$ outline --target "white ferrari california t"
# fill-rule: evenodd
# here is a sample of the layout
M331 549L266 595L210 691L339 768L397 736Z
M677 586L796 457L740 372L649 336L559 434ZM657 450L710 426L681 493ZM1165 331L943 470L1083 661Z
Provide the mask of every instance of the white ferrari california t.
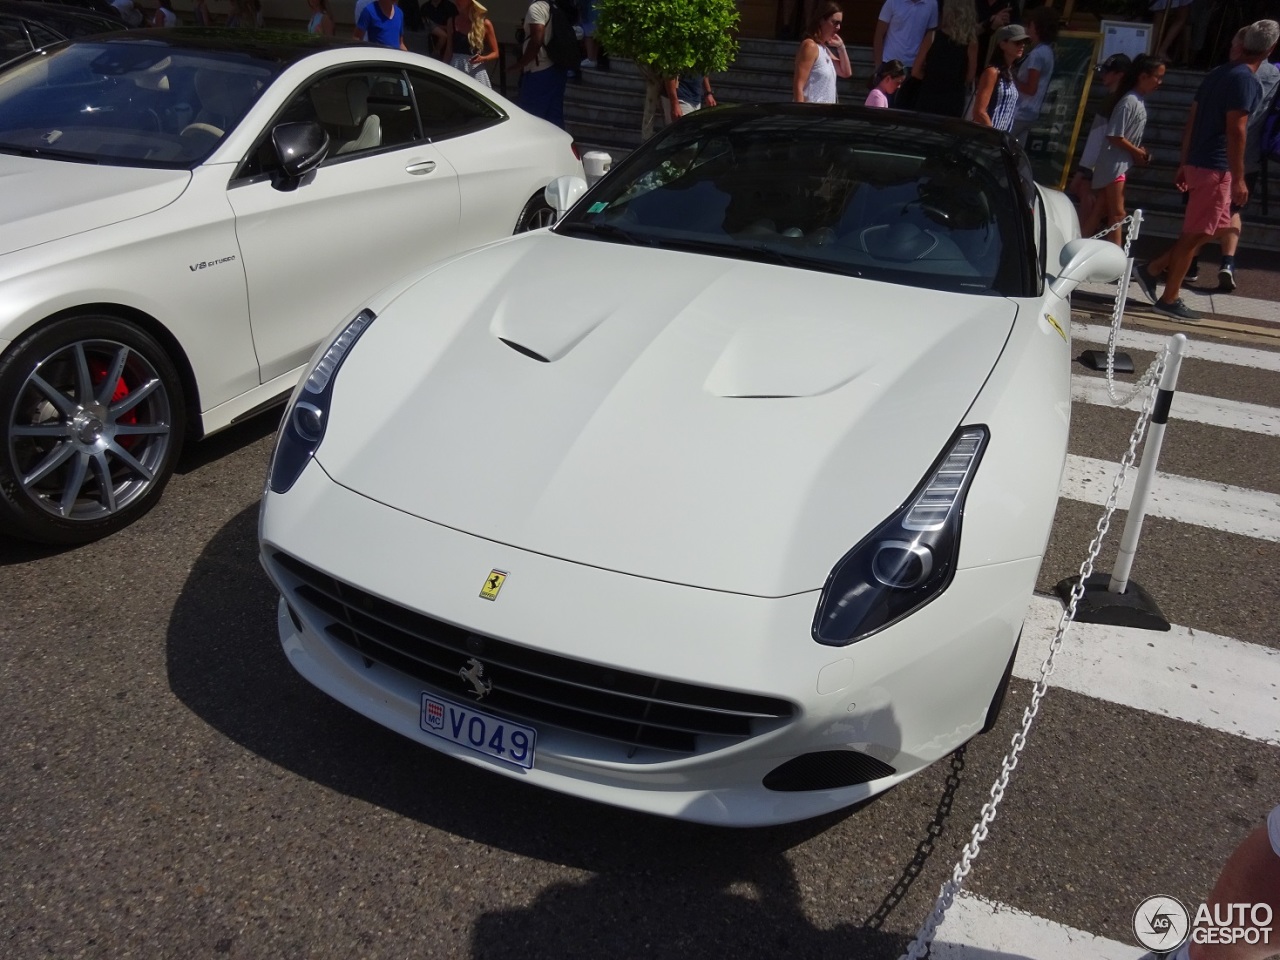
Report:
M670 126L578 199L554 227L492 243L392 285L340 324L293 394L278 436L260 519L261 560L282 595L277 623L288 659L303 677L354 710L429 747L512 778L606 803L704 823L757 826L809 817L872 797L945 755L995 722L1054 513L1070 423L1069 293L1080 281L1116 279L1125 263L1118 246L1080 238L1073 208L1060 193L1035 186L1024 155L1007 136L972 124L862 108L777 105L706 110ZM564 210L586 186L566 178L547 190Z
M83 542L121 529L154 504L172 471L185 436L205 436L286 399L308 358L336 320L400 276L444 257L551 219L542 194L550 180L583 171L570 137L449 67L416 55L363 44L339 44L304 35L171 29L86 40L34 55L0 76L0 531L54 543Z

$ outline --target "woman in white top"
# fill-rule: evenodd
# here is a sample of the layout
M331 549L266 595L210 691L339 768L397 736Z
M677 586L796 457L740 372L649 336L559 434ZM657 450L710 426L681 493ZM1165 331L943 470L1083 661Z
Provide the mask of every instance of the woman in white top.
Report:
M332 17L328 9L328 0L309 0L309 5L313 13L308 24L308 33L329 36L333 36L335 31L335 25Z
M179 25L179 19L171 6L171 0L159 0L159 5L152 21L152 26L163 28L175 27Z
M849 78L853 72L847 51L839 34L843 19L842 8L833 0L817 5L807 32L797 53L793 78L793 98L796 102L837 103L836 77Z

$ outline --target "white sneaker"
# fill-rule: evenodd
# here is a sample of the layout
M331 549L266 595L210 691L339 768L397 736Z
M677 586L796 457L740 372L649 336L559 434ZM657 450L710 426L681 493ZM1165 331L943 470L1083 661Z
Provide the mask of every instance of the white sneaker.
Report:
M596 68L598 64L596 60L588 59L581 60L580 66L584 68Z

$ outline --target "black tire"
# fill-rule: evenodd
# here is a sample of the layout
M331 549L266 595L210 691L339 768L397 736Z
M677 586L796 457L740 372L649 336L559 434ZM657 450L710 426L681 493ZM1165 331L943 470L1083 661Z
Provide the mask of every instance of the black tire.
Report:
M548 203L540 192L528 201L518 218L514 233L519 233L550 226L555 223L556 213L553 207Z
M85 543L107 536L136 521L156 503L172 473L182 446L185 430L185 404L180 379L169 356L149 334L130 323L103 315L64 318L18 339L0 360L0 529L26 539L61 545Z

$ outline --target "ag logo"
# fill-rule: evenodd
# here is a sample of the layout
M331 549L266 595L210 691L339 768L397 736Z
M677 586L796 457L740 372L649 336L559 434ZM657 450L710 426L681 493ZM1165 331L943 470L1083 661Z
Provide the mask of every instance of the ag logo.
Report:
M1140 903L1133 916L1134 933L1140 945L1152 951L1161 953L1170 952L1178 948L1188 936L1190 924L1190 916L1187 910L1177 899L1162 895L1147 898Z
M501 589L509 572L494 569L486 579L479 595L481 598L492 601L496 600Z

